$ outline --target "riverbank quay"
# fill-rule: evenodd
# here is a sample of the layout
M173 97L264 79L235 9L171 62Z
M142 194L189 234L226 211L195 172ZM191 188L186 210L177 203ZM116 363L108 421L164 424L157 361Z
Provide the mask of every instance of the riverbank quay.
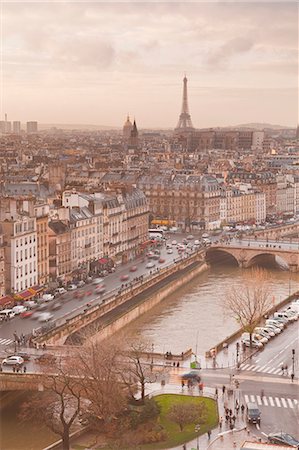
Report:
M129 286L125 289L119 292L110 299L105 299L105 301L88 309L84 312L72 318L39 336L35 337L35 344L38 346L45 344L48 346L54 345L75 344L81 343L78 335L97 329L102 331L97 335L101 339L106 338L142 314L146 312L165 298L190 281L199 274L208 269L208 267L204 260L204 251L199 251L187 258L183 258L175 261L171 266L157 271L144 281Z
M245 329L240 327L237 331L228 336L206 352L205 359L205 368L236 368L251 358L261 350L254 348L250 349L241 345L240 338ZM265 314L265 316L260 318L260 323L264 323L265 317L270 317L270 316L299 297L299 291L296 291L278 303L273 305Z

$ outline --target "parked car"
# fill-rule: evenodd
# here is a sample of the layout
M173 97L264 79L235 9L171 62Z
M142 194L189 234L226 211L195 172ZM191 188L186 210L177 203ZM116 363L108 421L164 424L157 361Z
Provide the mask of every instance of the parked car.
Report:
M280 330L282 329L274 325L265 325L265 328L270 330L271 331L272 331L276 334L274 335L280 334L282 330Z
M256 403L252 402L248 402L246 405L246 418L247 422L251 423L255 423L259 425L260 425L261 419L261 413Z
M167 251L167 254L172 254L173 252L173 251L170 247Z
M294 321L298 320L298 312L294 311L290 309L286 310L285 310L282 312L288 316L290 320Z
M194 236L192 235L188 235L186 239L189 240L193 240L194 238Z
M80 280L79 282L78 280L77 286L79 287L83 287L85 284L86 283L82 280Z
M18 306L14 306L12 309L13 312L17 315L18 315L26 311L28 309L25 306L21 305L16 305Z
M92 282L93 285L101 284L103 282L103 278L102 278L96 277L98 278L94 278Z
M146 265L146 268L149 269L156 267L154 266L156 265L152 262L148 262Z
M24 306L28 309L33 309L37 307L38 306L36 302L31 300L27 300L29 301L24 302Z
M137 271L137 266L133 266L130 268L130 272L134 272Z
M299 449L299 441L295 438L289 434L284 432L278 432L276 433L270 433L268 436L268 442L271 443L276 444L280 444L292 447Z
M15 356L10 356L6 358L2 361L2 365L13 365L20 366L24 363L24 359L20 356L13 355Z
M46 302L53 300L55 298L53 294L47 293L48 294L44 294L42 297L42 299Z
M67 291L73 291L77 289L77 285L73 284L69 284L71 285L68 285L67 289L69 290Z
M285 325L277 320L271 319L266 319L266 323L265 321L266 326L271 325L277 327L278 327L282 330L283 329Z
M177 241L175 240L173 240L172 243L172 245L177 245Z
M200 245L200 241L199 240L195 240L194 243L195 246L199 246Z
M273 319L278 319L286 322L286 323L290 322L294 320L295 319L290 317L284 312L275 312L273 317L275 318Z
M19 357L23 358L24 361L29 361L31 357L27 352L25 352L20 351L15 354L17 355L11 355L14 356L21 356Z
M270 338L275 336L275 332L266 328L262 327L257 327L253 330L255 331L253 332L264 335L269 338Z
M263 347L263 343L254 339L252 339L252 347L255 348L261 348ZM241 343L245 345L246 347L250 347L250 339L248 338L242 338L241 341Z

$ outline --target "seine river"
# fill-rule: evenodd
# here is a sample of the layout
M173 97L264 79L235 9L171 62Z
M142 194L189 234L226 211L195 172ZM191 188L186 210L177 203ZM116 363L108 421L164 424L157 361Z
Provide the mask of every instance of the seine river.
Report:
M219 266L199 275L195 280L179 290L149 312L146 316L137 320L126 328L126 332L136 332L141 335L154 346L155 351L179 353L191 347L195 350L197 344L198 355L204 355L205 351L212 347L238 328L235 321L227 315L223 307L223 301L227 290L232 284L239 285L241 290L244 279L244 271L236 267L228 266ZM19 394L2 393L1 400L8 400L2 402L1 421L0 433L1 437L0 448L4 450L40 450L48 444L56 440L55 436L45 429L36 429L33 425L20 423L17 417L17 411L24 398ZM299 290L299 274L291 274L287 271L271 269L271 277L269 281L272 292L272 298L275 303L284 298L291 292Z

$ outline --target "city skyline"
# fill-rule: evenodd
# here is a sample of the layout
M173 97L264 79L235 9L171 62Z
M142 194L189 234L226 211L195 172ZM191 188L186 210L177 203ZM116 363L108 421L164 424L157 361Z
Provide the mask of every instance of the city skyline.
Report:
M2 36L3 46L1 120L6 112L11 120L37 120L41 123L73 123L120 127L129 111L141 128L175 128L181 108L183 75L187 74L190 113L195 128L236 125L251 122L263 122L295 127L297 123L297 62L298 6L291 3L238 4L150 3L57 3L53 4L19 3L2 4Z

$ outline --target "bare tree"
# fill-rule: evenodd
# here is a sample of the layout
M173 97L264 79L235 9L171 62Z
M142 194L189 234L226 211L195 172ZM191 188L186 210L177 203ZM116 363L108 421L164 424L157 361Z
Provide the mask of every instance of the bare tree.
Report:
M87 401L84 407L89 416L97 422L100 421L104 426L113 422L126 408L128 400L128 391L126 387L122 382L122 378L120 377L122 349L117 342L110 340L105 340L105 342L92 342L78 350L75 360L75 365L74 369L80 379L84 395Z
M82 388L80 382L77 378L71 376L67 367L58 363L52 370L53 374L49 374L45 373L44 378L44 382L45 392L33 395L31 399L23 403L21 407L20 418L26 421L33 421L38 424L46 424L51 430L62 438L62 442L63 450L70 450L70 432L71 428L79 414L81 408L82 398Z
M138 340L133 340L129 345L129 347L124 356L124 359L127 359L127 370L123 374L123 381L130 387L130 391L133 396L132 389L136 383L140 385L141 395L143 401L145 397L145 388L146 384L151 382L151 367L147 364L146 364L144 359L146 354L151 350L148 343Z
M195 423L203 423L206 417L207 413L207 409L204 403L175 403L171 406L167 415L168 419L175 423L179 425L181 432L187 424Z
M240 286L231 286L227 292L224 304L225 308L231 313L243 329L250 334L250 346L252 346L252 335L255 328L263 317L271 307L271 290L269 284L269 276L266 270L259 268L254 268L245 275L244 283Z

